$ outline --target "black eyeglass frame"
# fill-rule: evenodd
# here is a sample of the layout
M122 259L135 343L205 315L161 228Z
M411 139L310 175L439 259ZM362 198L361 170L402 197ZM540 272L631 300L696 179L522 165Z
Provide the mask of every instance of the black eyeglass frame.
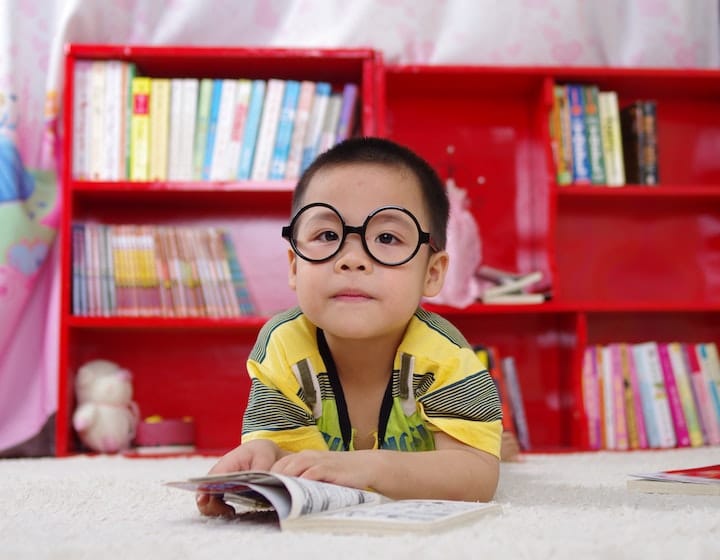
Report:
M375 261L385 266L401 266L414 258L422 245L427 243L432 251L437 253L438 249L429 232L423 231L417 219L410 211L403 207L390 205L377 208L368 215L361 226L348 226L339 211L330 204L321 202L315 202L303 206L293 217L289 225L282 227L282 237L288 241L296 255L306 261L316 263L328 261L337 255L343 247L348 234L354 233L359 235L365 252ZM409 216L417 228L418 234L418 243L413 252L405 259L396 263L389 263L381 261L369 249L365 235L367 226L372 218L379 213L386 210L397 210ZM292 235L297 219L308 209L314 207L324 207L335 213L340 220L343 230L342 237L336 250L328 256L318 259L313 259L300 252Z

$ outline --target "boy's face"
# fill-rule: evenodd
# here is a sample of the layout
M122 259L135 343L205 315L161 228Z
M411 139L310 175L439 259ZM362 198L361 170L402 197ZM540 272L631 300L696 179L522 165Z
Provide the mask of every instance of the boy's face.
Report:
M435 296L441 289L448 263L447 252L432 252L428 244L423 244L413 259L399 266L381 265L366 253L359 235L353 233L348 235L343 246L335 256L325 262L313 263L301 259L289 248L289 286L296 291L299 305L311 321L329 334L340 338L361 339L383 336L401 336L423 296ZM320 169L313 177L302 201L303 206L317 201L329 204L338 210L346 224L350 226L361 226L372 211L384 206L398 206L409 210L417 219L423 231L430 231L430 220L424 203L420 186L410 171L399 167L367 163L356 163Z

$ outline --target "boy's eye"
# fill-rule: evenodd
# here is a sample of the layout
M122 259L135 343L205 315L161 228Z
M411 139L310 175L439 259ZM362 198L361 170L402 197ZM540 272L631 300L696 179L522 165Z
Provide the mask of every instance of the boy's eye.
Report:
M381 244L387 245L400 242L400 239L393 234L388 232L383 232L376 236L376 241Z
M336 231L330 230L325 230L318 233L316 237L317 240L323 242L335 242L339 240L339 235Z

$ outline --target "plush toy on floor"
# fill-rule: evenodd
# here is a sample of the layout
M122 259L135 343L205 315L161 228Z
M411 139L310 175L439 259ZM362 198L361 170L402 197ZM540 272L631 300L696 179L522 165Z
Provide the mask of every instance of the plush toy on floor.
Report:
M138 405L132 399L133 392L130 372L113 362L105 360L92 360L79 368L75 385L77 404L73 417L73 425L83 443L92 450L104 453L112 453L127 449L134 438L139 417Z

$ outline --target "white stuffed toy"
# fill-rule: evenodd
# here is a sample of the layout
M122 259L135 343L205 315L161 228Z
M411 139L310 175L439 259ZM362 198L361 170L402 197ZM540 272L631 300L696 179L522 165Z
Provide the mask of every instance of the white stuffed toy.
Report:
M75 384L77 407L73 416L73 425L83 443L92 450L104 453L118 452L127 449L134 438L139 418L138 406L132 399L131 373L113 362L105 360L92 360L79 368Z

